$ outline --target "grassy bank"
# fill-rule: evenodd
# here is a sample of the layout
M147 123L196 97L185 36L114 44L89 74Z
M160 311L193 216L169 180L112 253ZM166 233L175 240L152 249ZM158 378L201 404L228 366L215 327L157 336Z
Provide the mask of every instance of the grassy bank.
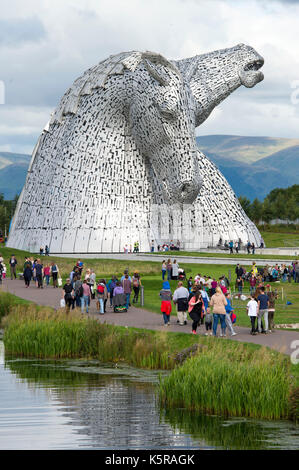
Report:
M19 305L12 308L9 313L2 321L5 330L4 339L6 353L23 357L30 357L54 359L65 358L94 358L104 362L118 362L123 361L137 367L153 369L169 369L174 367L176 353L185 347L189 347L196 342L196 338L180 333L168 337L166 332L161 332L121 327L101 323L82 315L77 310L67 314L64 309L56 312L52 309L44 307L38 309L33 305L23 306Z
M30 302L7 292L0 291L0 325L1 327L1 322L3 317L14 307L19 306L17 305L22 305L27 306L25 305L30 305Z
M266 231L262 231L261 234L265 242L266 247L268 248L272 248L285 247L285 248L292 247L298 247L299 245L299 231L294 231L290 233L284 232Z
M63 310L56 311L43 307L38 308L34 305L14 305L2 322L5 330L4 339L6 354L22 357L30 357L50 359L72 358L96 359L102 362L124 362L139 368L172 370L171 374L160 382L159 393L161 402L166 408L180 407L197 410L208 413L236 416L248 416L273 419L290 417L292 408L293 417L298 415L298 366L291 367L289 358L281 354L253 344L242 344L218 338L202 337L177 333L160 332L102 324L75 311L68 314Z
M228 344L224 352L222 343L212 342L204 355L200 354L187 360L181 367L176 369L167 377L160 381L160 399L163 406L173 408L182 407L211 414L252 417L256 418L279 419L289 416L289 401L292 388L294 384L291 379L290 359L263 348L254 351L243 345Z

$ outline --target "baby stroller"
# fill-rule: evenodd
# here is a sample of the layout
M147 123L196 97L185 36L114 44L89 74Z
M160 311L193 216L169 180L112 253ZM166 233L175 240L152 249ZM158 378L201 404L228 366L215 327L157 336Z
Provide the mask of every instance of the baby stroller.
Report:
M178 280L180 281L184 281L186 278L185 271L181 268L179 268L178 273Z
M126 298L125 294L115 294L117 295L113 296L113 304L114 312L116 313L123 312L127 312L126 305Z

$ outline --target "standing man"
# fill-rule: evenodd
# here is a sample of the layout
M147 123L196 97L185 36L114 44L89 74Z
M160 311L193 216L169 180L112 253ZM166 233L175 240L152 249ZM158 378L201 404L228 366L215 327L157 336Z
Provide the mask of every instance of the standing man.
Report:
M271 333L274 328L274 321L275 305L275 301L278 297L277 291L276 290L274 291L271 290L271 287L268 283L267 286L267 291L266 293L269 299L269 303L268 314L269 332Z
M132 285L131 280L129 277L128 273L124 275L126 276L125 277L123 281L122 280L123 290L126 297L126 309L128 310L130 303L131 287Z
M16 279L17 275L16 274L16 269L17 261L15 257L15 255L12 255L9 261L11 277L11 280Z
M269 298L265 293L265 287L261 287L260 290L261 290L261 294L257 297L258 305L258 329L259 333L264 333L266 334L268 330L268 316L269 302ZM262 332L261 325L262 317L264 317L265 321L265 330L263 331Z
M173 295L173 301L174 303L177 307L177 316L178 318L177 323L178 323L182 326L187 324L187 318L188 302L189 294L188 289L183 286L183 282L179 281L181 282L178 282L178 286Z
M37 282L37 287L39 288L43 288L43 276L44 272L43 270L43 266L41 263L40 259L38 259L36 264L35 265L34 269L35 273L35 275Z
M237 278L242 277L244 272L242 267L238 264L237 265L235 271Z

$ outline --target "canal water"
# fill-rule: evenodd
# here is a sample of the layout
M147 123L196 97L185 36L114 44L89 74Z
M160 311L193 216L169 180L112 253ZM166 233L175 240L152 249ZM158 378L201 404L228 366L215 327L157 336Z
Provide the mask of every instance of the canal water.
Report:
M169 411L161 410L157 401L156 388L159 378L158 372L146 371L118 365L104 365L94 361L70 360L56 361L34 360L5 357L3 341L0 341L0 449L140 449L299 449L299 427L287 421L262 421L239 418L235 419L228 419L191 413L183 409Z

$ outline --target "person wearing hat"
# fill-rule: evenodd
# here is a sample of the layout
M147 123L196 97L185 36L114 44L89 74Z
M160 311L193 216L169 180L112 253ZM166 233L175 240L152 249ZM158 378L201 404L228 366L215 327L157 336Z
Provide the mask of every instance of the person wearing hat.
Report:
M160 291L161 307L161 311L163 315L164 322L164 326L169 326L170 322L170 315L172 308L171 302L172 298L172 293L170 287L170 285L168 281L164 281L162 285L162 290Z

